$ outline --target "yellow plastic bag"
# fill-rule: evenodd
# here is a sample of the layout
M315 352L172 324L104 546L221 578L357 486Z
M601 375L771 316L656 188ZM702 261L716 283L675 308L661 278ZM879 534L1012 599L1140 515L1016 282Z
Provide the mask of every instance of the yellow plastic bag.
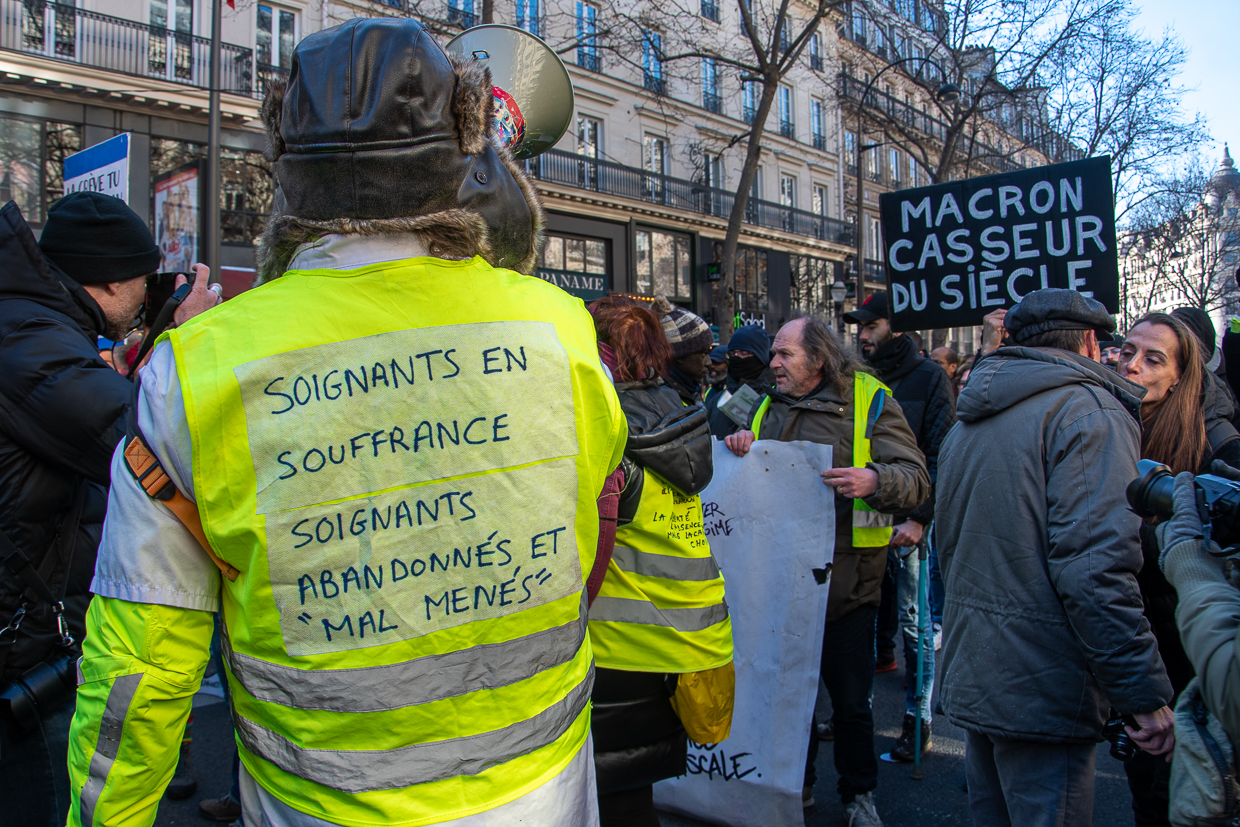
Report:
M691 740L700 744L716 744L729 737L732 720L735 692L735 675L733 663L729 662L714 669L679 675L677 688L671 699L671 704Z

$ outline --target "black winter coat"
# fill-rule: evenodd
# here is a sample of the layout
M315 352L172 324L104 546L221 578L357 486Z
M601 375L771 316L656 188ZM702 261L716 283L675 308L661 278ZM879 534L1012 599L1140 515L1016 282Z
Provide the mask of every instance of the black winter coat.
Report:
M83 288L44 259L17 206L11 201L0 212L0 393L0 530L34 562L55 594L67 575L60 560L46 559L60 523L70 509L79 484L88 486L68 579L65 614L76 641L84 636L84 619L106 505L110 460L124 433L124 417L130 401L131 384L98 356L95 339L107 326L102 310ZM52 652L55 628L48 606L41 603L26 616L13 647L0 647L0 675L10 680ZM0 626L6 626L23 600L23 586L10 571L0 566Z
M710 431L713 437L720 440L740 430L740 426L718 408L723 390L713 389L708 392L704 404L709 420ZM727 375L724 386L730 394L735 394L742 384L749 385L761 396L771 393L774 388L774 372L769 367L755 380L740 381L730 373Z
M919 354L910 337L899 335L875 351L870 363L899 404L925 458L931 484L930 495L916 510L896 516L898 520L912 519L927 526L934 517L934 487L937 480L939 450L945 436L956 422L955 397L950 379L940 366Z
M598 791L602 795L638 788L663 779L683 774L686 770L687 736L669 701L676 688L676 675L596 668L592 723ZM678 394L657 380L650 382L617 383L618 396L628 422L629 440L625 450L626 468L630 473L622 499L620 520L632 519L632 508L639 497L646 467L684 494L696 494L705 488L713 474L713 446L702 405L683 406Z

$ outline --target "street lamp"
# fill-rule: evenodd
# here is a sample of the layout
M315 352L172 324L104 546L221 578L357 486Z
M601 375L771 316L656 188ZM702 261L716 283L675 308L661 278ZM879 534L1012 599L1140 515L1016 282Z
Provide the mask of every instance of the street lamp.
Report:
M863 146L864 124L864 109L865 103L877 80L890 69L912 61L927 63L936 68L942 77L947 75L936 62L927 58L912 56L889 63L872 78L863 89L858 104L856 150L857 197L856 201L857 219L856 246L856 300L858 307L864 302L865 296L864 191L864 176L862 170L862 157L864 152L874 149L885 144L877 143ZM945 104L954 104L960 97L960 88L954 84L946 81L940 84L934 95L936 101Z
M830 288L830 295L834 305L835 317L837 332L842 335L843 331L843 324L842 315L844 302L847 294L847 288L843 281L837 279Z

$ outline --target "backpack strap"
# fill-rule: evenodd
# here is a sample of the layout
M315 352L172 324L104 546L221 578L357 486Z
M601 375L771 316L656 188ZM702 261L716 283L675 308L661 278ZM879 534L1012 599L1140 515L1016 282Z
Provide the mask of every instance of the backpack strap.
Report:
M206 537L197 506L178 490L139 433L130 438L123 453L126 464L134 478L147 495L165 505L191 533L223 575L231 581L235 581L240 573L235 567L223 560L215 553Z
M624 487L625 479L622 466L618 466L605 480L602 494L598 499L599 525L599 535L595 562L586 581L588 600L591 605L601 588L608 566L613 555L617 530L617 523L620 500L620 493Z

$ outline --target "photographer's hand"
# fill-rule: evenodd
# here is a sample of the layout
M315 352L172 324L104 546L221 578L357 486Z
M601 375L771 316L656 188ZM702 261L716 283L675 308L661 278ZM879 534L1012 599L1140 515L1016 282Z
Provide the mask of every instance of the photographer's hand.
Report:
M1133 714L1133 718L1140 728L1135 730L1125 725L1125 730L1137 745L1144 751L1154 755L1168 754L1167 761L1171 760L1170 754L1174 746L1174 714L1167 705L1151 713Z
M1168 550L1182 542L1194 540L1200 541L1204 535L1203 526L1197 507L1194 477L1191 473L1185 472L1176 476L1173 492L1174 511L1172 517L1155 528L1155 533L1160 551L1159 562L1160 568L1164 567Z
M209 268L203 264L195 264L196 277L190 292L177 308L174 314L174 323L179 326L195 316L220 304L222 300L221 289L218 284L208 285L208 281L210 274ZM184 275L178 275L175 282L175 287L180 287L188 282Z

